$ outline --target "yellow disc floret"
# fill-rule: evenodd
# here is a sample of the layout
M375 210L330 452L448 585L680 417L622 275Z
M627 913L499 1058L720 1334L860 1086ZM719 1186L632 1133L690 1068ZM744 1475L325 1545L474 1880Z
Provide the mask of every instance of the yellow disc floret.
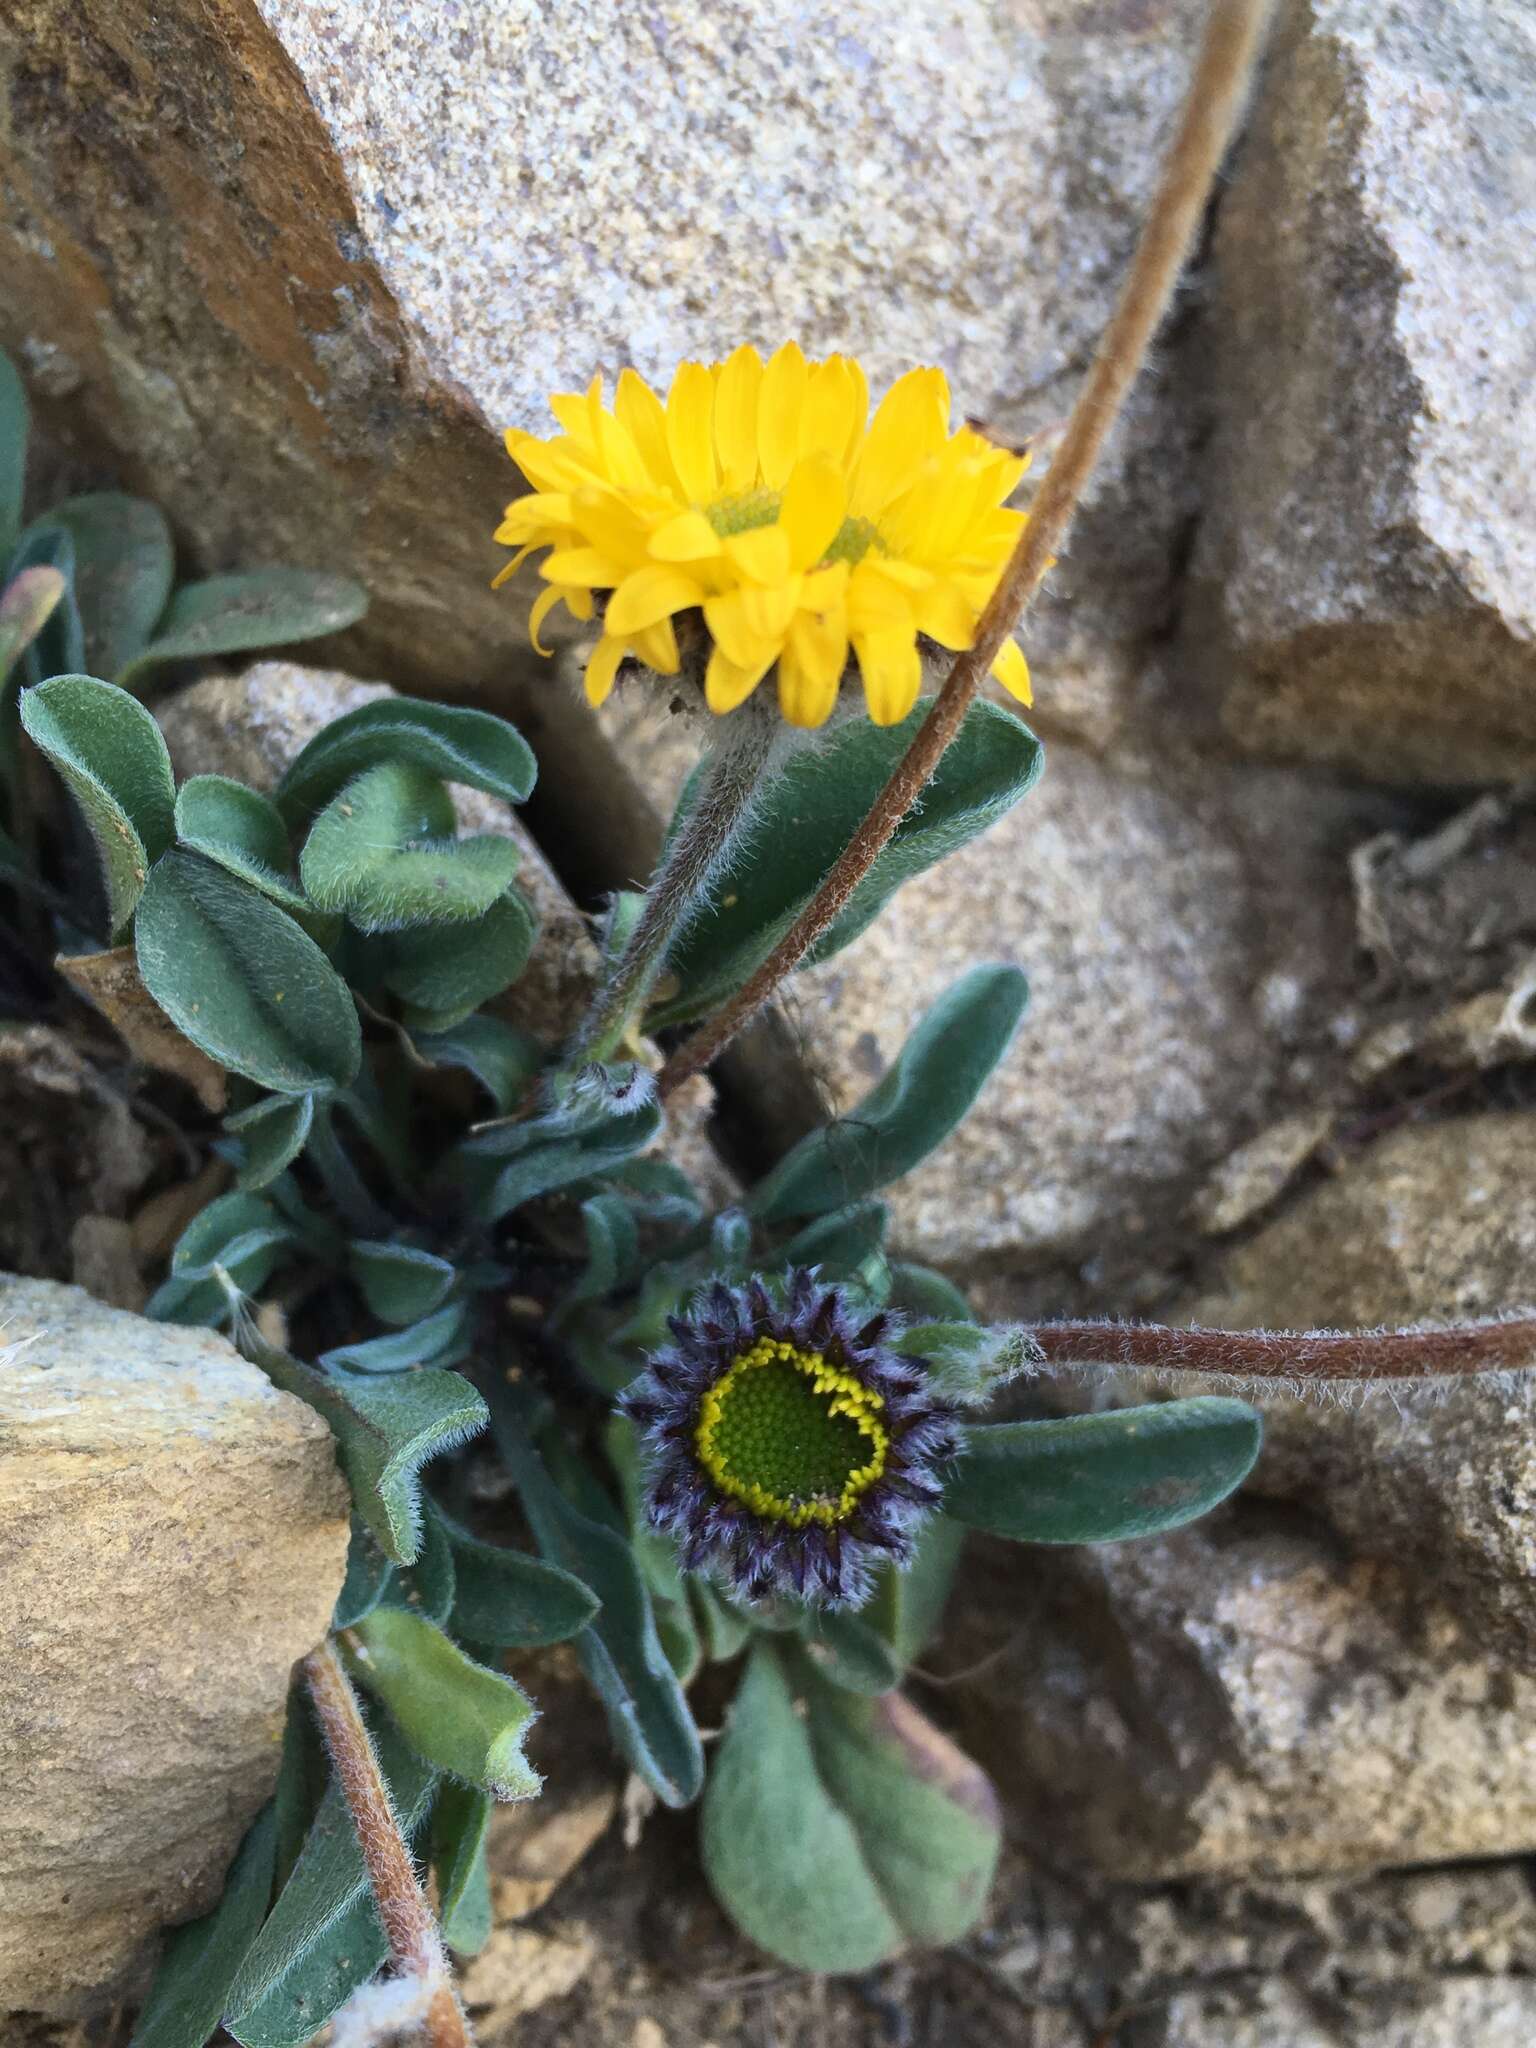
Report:
M790 342L765 361L749 346L719 364L683 363L664 401L632 369L621 372L610 411L598 376L584 394L556 394L550 401L561 431L547 438L510 429L506 445L532 490L508 506L496 540L518 551L500 582L531 552L548 548L529 627L536 647L542 622L560 601L583 622L602 612L602 632L585 671L589 700L602 703L627 655L665 676L681 667L674 620L701 614L710 647L704 690L711 711L730 712L774 669L782 714L794 726L820 726L832 712L850 656L858 665L871 718L890 725L910 713L921 683L920 638L951 650L967 649L1026 516L1006 506L1027 462L964 425L951 433L949 385L940 369L914 369L896 381L870 417L866 373L846 355L811 362ZM1006 642L992 671L1021 702L1031 701L1027 666L1017 643Z
M884 1398L822 1355L765 1335L736 1359L702 1401L695 1441L697 1455L716 1486L760 1515L799 1529L815 1521L830 1527L848 1520L862 1494L883 1475L890 1441L882 1416Z

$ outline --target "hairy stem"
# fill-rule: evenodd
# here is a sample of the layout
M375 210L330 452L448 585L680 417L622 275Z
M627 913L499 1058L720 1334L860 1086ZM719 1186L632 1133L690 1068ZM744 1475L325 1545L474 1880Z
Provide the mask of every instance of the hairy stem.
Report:
M1233 1331L1101 1321L1044 1324L1031 1327L1036 1369L1097 1366L1131 1371L1219 1376L1224 1379L1290 1382L1421 1380L1462 1377L1536 1367L1536 1316L1524 1315L1439 1328L1342 1332Z
M1001 646L1016 628L1069 528L1081 495L1163 316L1201 219L1218 168L1236 125L1273 0L1214 0L1197 67L1129 274L1020 539L977 626L973 647L958 655L941 692L903 759L811 903L759 969L728 1004L668 1060L657 1080L663 1098L715 1058L831 925L932 776Z
M400 1827L351 1683L329 1639L303 1661L302 1668L336 1777L351 1813L396 1972L421 1984L429 1995L423 2025L428 2048L471 2048L471 2033L453 1990L437 1927Z
M705 892L754 810L768 768L785 743L782 727L754 704L713 728L700 791L649 886L642 916L594 999L566 1055L566 1064L608 1057L636 1021L673 940L703 904Z

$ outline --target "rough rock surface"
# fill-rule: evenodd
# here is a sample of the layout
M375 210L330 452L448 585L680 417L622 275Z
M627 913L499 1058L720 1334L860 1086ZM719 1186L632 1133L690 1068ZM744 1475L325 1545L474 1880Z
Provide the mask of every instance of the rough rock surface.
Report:
M1082 750L1056 744L1037 789L979 841L905 887L868 932L830 962L796 978L791 1000L807 1053L836 1107L847 1110L883 1073L912 1026L942 990L976 960L1013 960L1031 976L1031 1002L1018 1038L973 1111L939 1151L892 1190L895 1241L980 1283L996 1282L999 1312L1010 1304L1009 1284L1045 1258L1094 1257L1097 1239L1154 1240L1176 1219L1180 1192L1294 1092L1312 1089L1332 1055L1331 1033L1347 992L1352 932L1343 854L1367 827L1351 802L1272 770L1234 776L1177 756L1107 766Z
M1004 1650L961 1694L965 1742L1024 1815L1025 1837L1051 1841L1056 1855L1120 1878L1337 1872L1530 1851L1535 1845L1536 1681L1492 1657L1408 1571L1342 1556L1336 1540L1306 1519L1275 1520L1261 1507L1230 1514L1167 1538L1060 1553L1032 1586L1022 1587L1018 1554L978 1548L948 1650L962 1669L989 1648Z
M1393 1131L1231 1253L1203 1295L1187 1307L1188 1319L1216 1327L1372 1327L1500 1314L1536 1301L1536 1195L1530 1168L1534 1121L1527 1113L1486 1113ZM1380 1391L1350 1406L1267 1400L1267 1446L1255 1483L1263 1491L1294 1498L1323 1515L1360 1551L1410 1564L1421 1583L1454 1602L1477 1638L1523 1669L1536 1671L1536 1388L1524 1374L1492 1383L1477 1380L1389 1397Z
M1195 558L1190 646L1224 697L1225 723L1244 743L1389 778L1440 783L1524 780L1536 766L1536 488L1527 454L1536 436L1536 329L1528 315L1536 283L1536 20L1521 0L1466 0L1452 8L1381 7L1372 0L1313 0L1286 10L1240 169L1220 208L1214 255L1219 285L1205 336L1218 426L1202 488L1205 511Z
M0 1833L0 2009L68 2015L109 1995L155 1928L208 1910L245 1825L274 1783L291 1666L322 1636L345 1570L349 1505L328 1429L307 1407L276 1389L216 1334L149 1323L50 1282L0 1279L4 1372L0 1395L0 1609L0 1761L8 1791Z

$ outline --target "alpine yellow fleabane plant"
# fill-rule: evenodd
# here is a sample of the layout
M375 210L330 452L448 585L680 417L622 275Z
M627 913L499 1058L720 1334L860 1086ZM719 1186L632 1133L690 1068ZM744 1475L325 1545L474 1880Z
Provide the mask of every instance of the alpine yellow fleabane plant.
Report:
M899 378L870 417L867 379L858 361L838 354L813 363L791 342L765 362L745 345L720 364L683 363L664 403L632 369L621 372L611 411L596 376L585 394L555 394L550 403L562 432L546 439L512 428L506 446L533 490L510 505L495 538L518 551L496 581L505 581L532 551L549 548L529 627L535 644L551 608L563 601L579 621L601 614L602 632L585 670L588 700L603 703L626 655L669 677L681 667L676 621L700 614L709 639L704 691L711 711L730 713L776 668L781 714L793 726L819 727L830 715L852 653L874 722L893 725L910 713L921 686L920 636L950 651L966 649L1026 516L1006 507L1027 463L966 426L950 432L950 392L942 370L920 367ZM1017 643L1007 641L992 670L1014 697L1030 702L1028 667Z

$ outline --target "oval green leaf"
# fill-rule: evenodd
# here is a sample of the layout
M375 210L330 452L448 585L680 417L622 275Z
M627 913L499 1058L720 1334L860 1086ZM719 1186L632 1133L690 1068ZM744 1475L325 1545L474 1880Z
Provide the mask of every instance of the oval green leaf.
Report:
M175 848L155 864L134 921L139 973L152 996L186 1038L220 1064L279 1094L300 1094L346 1086L358 1072L362 1040L352 996L320 949L288 915L253 888L192 853Z
M169 846L174 835L175 791L170 759L158 726L142 705L114 685L84 674L57 676L23 693L20 716L24 729L61 776L84 815L102 863L113 933L121 931L133 914L151 865Z
M360 585L345 577L282 567L215 576L177 589L151 643L119 672L123 684L138 689L156 668L172 662L194 660L290 644L340 631L363 617L369 600Z
M449 1032L519 977L531 953L538 929L536 916L516 888L508 890L481 915L466 923L393 934L388 940L388 962L384 976L387 987L403 1002L403 1021L410 1031Z
M180 844L247 882L280 905L297 913L310 908L291 873L291 847L279 814L268 799L249 787L216 774L189 777L176 796L175 831Z
M349 1633L359 1646L347 1656L353 1675L380 1698L413 1748L437 1767L506 1801L535 1797L542 1782L523 1754L523 1744L537 1710L513 1680L473 1661L424 1614L384 1604L360 1620Z
M308 896L321 908L347 916L363 932L384 932L463 922L482 915L509 886L520 862L519 848L512 838L490 834L455 839L453 803L441 779L405 762L381 763L346 785L322 812L308 835L299 866Z
M94 674L113 678L145 648L170 597L174 574L174 549L168 524L157 506L148 501L113 491L76 496L50 509L43 524L69 532L75 550L74 591L84 632L84 665Z
M1023 1542L1058 1544L1116 1541L1173 1530L1203 1515L1231 1493L1252 1470L1262 1442L1262 1418L1254 1408L1231 1398L1204 1396L1099 1414L969 1427L965 1450L945 1488L944 1512L976 1528Z
M29 408L25 387L11 358L0 350L0 562L8 557L20 532L29 430Z
M276 798L286 818L296 828L318 813L343 786L365 770L386 762L407 763L450 782L481 790L512 804L524 802L534 787L537 769L533 753L515 727L490 713L397 696L361 706L328 724L293 760L279 784Z

